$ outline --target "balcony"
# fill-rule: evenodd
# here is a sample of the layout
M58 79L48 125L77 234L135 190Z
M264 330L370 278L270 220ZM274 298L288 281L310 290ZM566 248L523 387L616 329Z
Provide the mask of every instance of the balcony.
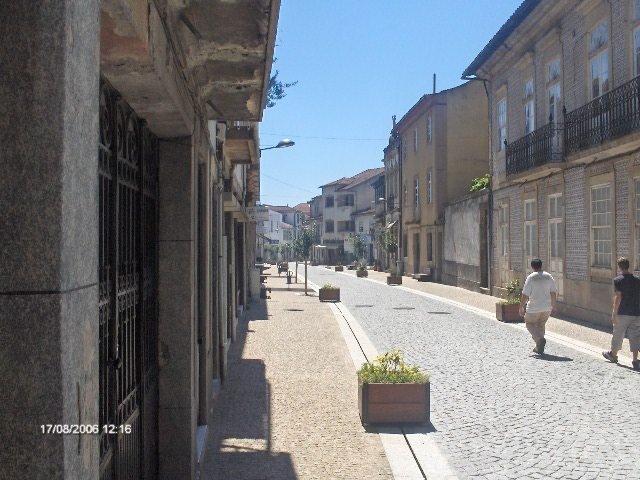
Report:
M511 143L506 145L506 171L507 175L519 174L544 165L563 162L561 127L552 122L544 126Z
M567 155L608 142L633 132L640 131L640 76L632 80L597 98L585 105L569 113L565 113L565 154Z
M238 122L230 122L226 130L226 140L225 151L227 156L233 165L238 164L245 164L256 165L258 157L258 134L256 124L252 122Z

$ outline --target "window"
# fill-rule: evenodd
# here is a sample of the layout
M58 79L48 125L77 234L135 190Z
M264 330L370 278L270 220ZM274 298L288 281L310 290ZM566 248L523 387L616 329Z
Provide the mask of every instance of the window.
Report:
M536 200L526 200L524 203L524 230L525 252L525 257L530 258L537 256L536 231Z
M548 114L549 122L554 122L558 120L560 96L560 84L556 83L548 88Z
M432 141L432 117L430 116L428 116L427 120L426 137L427 143L431 143Z
M415 197L414 198L415 202L414 204L416 207L416 209L419 205L419 180L417 175L414 179L414 193Z
M498 214L499 226L500 252L503 257L507 256L509 252L509 218L508 205L502 205L499 209L499 216Z
M560 78L560 59L555 59L549 63L547 67L547 82L551 82Z
M418 128L415 128L414 131L414 152L418 152L418 146L419 148L418 141Z
M408 194L406 180L403 185L403 205L406 207L408 203Z
M563 241L562 237L563 219L563 214L562 195L550 195L548 199L549 205L549 211L548 215L549 225L549 253L551 258L561 258L563 255Z
M340 232L355 232L355 222L353 221L338 221L337 224L337 231Z
M608 72L609 67L608 54L608 26L606 22L601 22L591 33L590 68L591 66L591 98L595 99L610 90Z
M433 233L429 232L428 234L427 232L427 261L431 262L432 260L433 262Z
M407 154L407 141L406 137L403 137L402 140L402 148L401 146L402 152L402 157L401 161L405 162Z
M592 90L591 88L592 99L594 99L609 91L608 66L608 50L606 50L591 58L591 78Z
M349 194L347 195L342 195L337 197L337 207L354 206L354 196L353 194Z
M358 230L361 234L364 230L363 222L359 220L359 226Z
M601 22L591 33L591 52L595 51L607 44L608 38L608 26L606 22Z
M592 266L606 268L611 268L612 258L612 217L611 188L609 184L595 186L591 188L591 231L592 253Z
M498 152L505 150L506 133L507 109L506 99L502 98L498 103L497 110L497 121L498 139L497 137L498 145Z
M329 196L325 198L325 208L332 208L334 205L334 198L333 196Z
M432 174L430 169L427 174L426 181L426 190L427 188L426 195L426 203L429 204L432 202Z
M329 220L325 221L325 232L328 233L333 233L334 231L334 221L332 220Z
M525 128L525 134L531 133L535 128L534 100L533 98L534 94L533 81L534 80L530 79L525 83L524 90L524 106Z
M561 91L560 86L560 59L558 58L547 64L547 94L548 106L547 117L550 123L558 121L560 110L560 95Z

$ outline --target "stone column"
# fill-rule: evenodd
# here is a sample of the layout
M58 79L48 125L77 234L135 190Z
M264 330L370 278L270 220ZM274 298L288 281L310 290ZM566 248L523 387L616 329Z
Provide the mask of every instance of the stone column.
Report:
M41 425L53 425L98 424L98 385L97 186L98 100L99 73L98 68L98 0L62 0L56 1L0 1L0 99L0 287L0 475L4 478L96 478L98 473L98 435L42 434Z
M195 385L197 369L196 332L196 267L196 236L195 232L196 196L196 165L193 157L191 138L160 140L159 175L160 202L159 207L159 368L159 470L161 479L194 479L195 467L195 435L197 418Z

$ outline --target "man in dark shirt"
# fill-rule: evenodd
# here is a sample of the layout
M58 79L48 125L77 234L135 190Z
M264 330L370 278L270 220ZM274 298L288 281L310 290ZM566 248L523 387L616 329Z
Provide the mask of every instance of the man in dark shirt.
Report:
M614 363L618 362L617 352L622 348L623 339L627 333L633 358L632 363L634 370L640 370L640 363L638 359L638 351L640 347L640 280L629 272L629 260L624 257L620 257L617 262L621 274L613 280L615 295L613 301L612 317L613 333L610 352L603 352L603 356L608 360Z

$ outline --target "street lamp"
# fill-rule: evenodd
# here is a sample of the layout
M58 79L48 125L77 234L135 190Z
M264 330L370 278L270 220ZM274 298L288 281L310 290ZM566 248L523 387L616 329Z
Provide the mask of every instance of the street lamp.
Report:
M289 139L284 139L280 141L276 144L277 145L266 147L261 148L258 150L262 151L271 149L282 148L290 147L295 145L295 142Z

